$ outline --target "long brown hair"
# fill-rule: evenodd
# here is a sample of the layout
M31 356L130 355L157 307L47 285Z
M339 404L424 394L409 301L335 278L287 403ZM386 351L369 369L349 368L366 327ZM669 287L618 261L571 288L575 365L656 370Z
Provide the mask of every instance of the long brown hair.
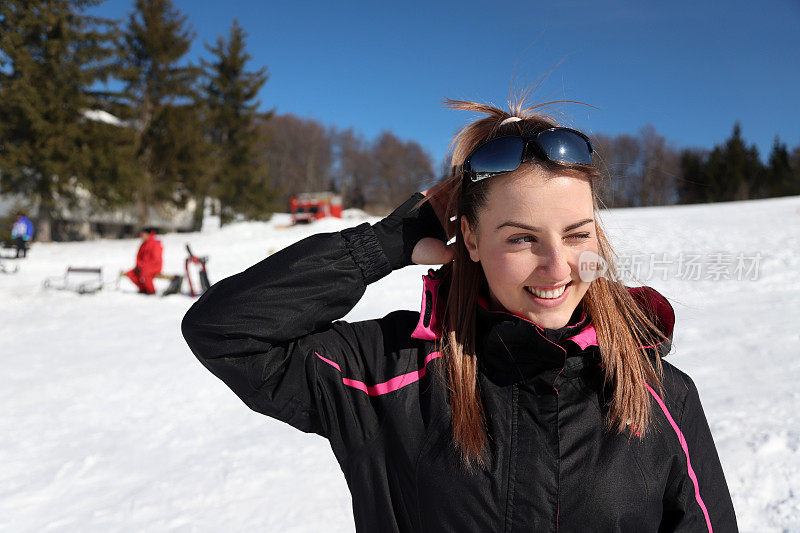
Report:
M519 101L509 103L509 113L491 105L459 100L445 100L446 107L486 115L461 128L448 149L453 164L450 177L429 190L427 199L446 206L447 235L456 240L454 261L442 269L442 280L447 292L443 321L443 332L439 348L446 362L446 380L452 417L453 442L466 468L486 465L487 437L484 412L479 389L475 331L478 288L484 279L482 267L470 259L460 228L461 215L465 215L472 229L478 226L478 212L486 205L488 192L493 180L487 179L475 183L462 181L461 165L471 151L481 143L496 137L512 134L527 134L560 125L541 110L555 101L524 108L524 96ZM606 429L644 438L650 422L651 411L646 382L661 392L663 373L660 357L650 358L644 348L667 340L656 324L651 311L643 309L618 279L614 261L615 255L598 218L599 200L597 196L601 175L594 165L564 165L542 160L532 160L522 164L535 166L547 176L554 173L589 180L594 206L599 255L607 262L606 276L593 280L581 303L596 329L604 373L604 386L613 392L607 406ZM522 119L500 124L510 116Z

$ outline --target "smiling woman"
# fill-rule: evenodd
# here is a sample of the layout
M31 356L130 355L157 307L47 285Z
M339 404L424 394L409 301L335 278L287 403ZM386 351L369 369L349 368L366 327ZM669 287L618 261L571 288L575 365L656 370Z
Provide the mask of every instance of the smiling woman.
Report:
M587 291L591 282L581 279L579 267L580 254L586 250L598 253L598 244L594 228L592 191L589 180L556 175L551 177L539 169L525 166L507 175L494 178L495 182L488 192L486 204L481 211L476 227L472 227L466 216L461 217L461 229L471 260L480 263L489 288L489 299L493 308L503 309L544 327L555 329L564 327Z
M616 280L612 249L601 227L596 189L601 176L592 163L592 144L584 134L558 125L534 106L513 105L509 112L481 104L448 100L448 106L485 115L461 129L452 146L452 176L430 190L415 194L382 221L304 239L209 289L184 317L183 332L197 358L254 410L329 439L352 493L355 521L358 531L713 531L736 531L736 520L725 479L694 383L688 376L662 359L670 350L675 315L667 299L649 287L626 287ZM444 265L424 277L421 312L397 311L382 318L352 323L339 320L356 305L369 284L411 263ZM606 276L583 266L587 254L607 266Z

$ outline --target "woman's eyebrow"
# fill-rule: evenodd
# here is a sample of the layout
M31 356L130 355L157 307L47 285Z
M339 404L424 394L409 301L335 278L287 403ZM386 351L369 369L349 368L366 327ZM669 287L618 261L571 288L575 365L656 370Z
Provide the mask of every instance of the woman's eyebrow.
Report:
M536 227L514 221L506 221L499 225L496 229L496 231L504 227L516 227L534 232L542 232L541 228ZM566 227L561 231L567 232L594 221L592 218L588 218L572 224Z

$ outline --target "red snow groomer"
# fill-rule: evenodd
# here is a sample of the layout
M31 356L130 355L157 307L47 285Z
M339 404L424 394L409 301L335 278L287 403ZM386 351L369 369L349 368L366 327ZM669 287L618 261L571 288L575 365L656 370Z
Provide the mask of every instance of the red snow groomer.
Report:
M319 193L302 193L295 196L290 199L290 205L291 219L293 224L304 223L309 223L321 218L330 216L340 218L342 217L342 199L340 195L327 192Z

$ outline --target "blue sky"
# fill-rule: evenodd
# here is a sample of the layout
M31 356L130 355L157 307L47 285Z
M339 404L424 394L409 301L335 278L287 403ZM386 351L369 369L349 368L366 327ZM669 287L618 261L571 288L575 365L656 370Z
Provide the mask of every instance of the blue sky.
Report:
M728 1L641 1L597 2L573 0L558 1L426 2L335 2L228 0L175 0L198 35L189 58L208 57L203 45L226 33L235 17L248 33L248 51L252 54L251 69L266 65L271 77L260 93L261 107L310 118L341 128L353 127L370 139L385 129L423 144L438 166L453 135L471 116L442 108L443 97L484 101L502 105L507 101L515 63L514 90L522 90L558 64L529 101L577 100L599 108L570 104L557 106L564 122L587 133L632 134L649 122L677 148L696 146L710 148L729 137L735 121L740 121L745 141L756 144L763 160L767 158L776 134L791 148L800 144L800 70L796 56L800 47L800 0ZM93 12L118 19L131 12L134 0L109 0Z

